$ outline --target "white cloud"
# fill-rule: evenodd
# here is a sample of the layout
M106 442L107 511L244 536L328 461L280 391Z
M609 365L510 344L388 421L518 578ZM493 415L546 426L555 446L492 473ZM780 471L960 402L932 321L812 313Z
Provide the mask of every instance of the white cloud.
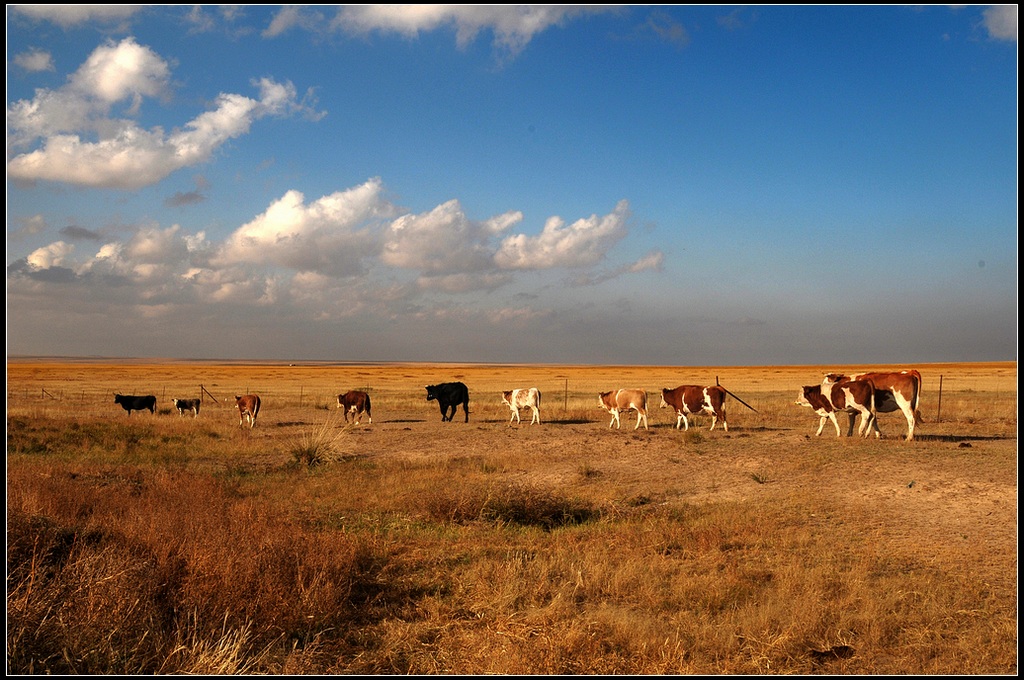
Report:
M349 276L364 271L363 259L376 254L379 249L379 229L374 230L382 221L395 215L397 211L383 196L383 185L377 177L357 187L325 196L307 205L301 192L290 190L260 215L234 232L227 240L215 261L218 265L243 263L272 265L339 276Z
M129 18L139 11L142 6L136 5L79 5L62 4L58 5L9 5L8 9L35 20L46 20L66 28L89 22L98 23L116 23Z
M38 144L38 148L12 157L8 163L8 178L17 181L47 180L97 188L137 189L158 182L174 171L207 161L215 150L230 139L246 134L254 121L265 115L285 115L309 109L304 103L296 102L294 85L264 78L256 82L262 96L258 101L238 94L221 93L212 108L168 135L160 126L147 130L133 120L108 117L114 104L128 102L127 116L138 116L144 98L168 96L170 71L166 63L151 50L128 38L116 44L110 42L96 49L64 88L56 91L38 90L35 99L15 102L8 107L8 148L25 148Z
M180 263L185 260L188 254L188 248L186 244L178 234L180 228L177 224L164 230L156 228L143 228L136 232L127 244L125 251L127 256L135 262L149 264Z
M47 246L37 249L27 256L27 262L33 267L40 270L47 269L54 267L63 266L74 250L74 246L62 241L58 241Z
M14 62L18 67L30 72L34 72L55 71L52 55L47 51L35 48L20 54L14 56Z
M327 30L340 30L357 36L377 31L395 33L415 38L421 33L449 27L455 28L457 47L464 48L474 40L481 31L490 30L493 34L493 46L499 50L512 55L518 54L537 34L583 14L614 10L609 7L560 6L554 5L347 5L341 7L333 19L326 23L320 13L292 6L283 8L274 18L263 34L267 37L274 37L294 27L317 31L327 26Z
M1017 42L1017 5L996 5L983 11L984 24L992 38Z
M458 200L453 199L425 213L404 215L393 222L388 229L385 238L382 259L386 264L405 269L416 269L428 273L475 272L491 268L494 248L491 242L494 235L508 228L522 219L521 213L510 212L482 222L470 220L464 213Z
M137 43L131 38L127 38L118 43L109 42L95 49L86 61L70 79L70 88L85 97L93 98L107 106L131 97L135 108L142 96L155 97L166 93L170 74L170 70L166 62L150 49Z
M534 236L521 234L505 238L494 259L500 267L510 269L540 269L556 267L583 267L595 264L604 258L610 248L628 234L627 221L630 213L627 200L621 200L612 212L604 217L594 215L586 219L581 219L566 227L564 220L558 217L548 218L541 234Z

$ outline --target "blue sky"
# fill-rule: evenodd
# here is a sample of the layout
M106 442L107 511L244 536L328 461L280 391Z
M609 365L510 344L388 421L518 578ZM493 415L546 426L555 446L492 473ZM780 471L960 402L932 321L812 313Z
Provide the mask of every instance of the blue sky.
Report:
M912 363L1017 359L1017 6L231 6L7 6L7 354L293 360L441 361L699 365Z

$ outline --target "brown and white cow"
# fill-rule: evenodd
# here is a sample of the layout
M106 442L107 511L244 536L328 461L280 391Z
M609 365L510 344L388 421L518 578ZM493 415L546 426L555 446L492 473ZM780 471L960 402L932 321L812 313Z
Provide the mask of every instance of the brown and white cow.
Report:
M689 427L687 414L707 413L712 416L712 422L709 431L714 429L718 419L721 418L724 430L728 432L725 407L726 393L725 389L719 386L709 386L683 385L673 389L662 388L661 408L672 407L677 416L676 430L682 423L687 431Z
M642 389L620 389L599 394L599 405L613 416L609 426L615 425L621 430L620 412L632 410L637 410L637 422L634 430L638 429L642 419L645 429L649 429L647 421L647 392Z
M338 403L337 408L345 408L344 414L346 424L349 418L349 413L353 414L355 423L359 424L361 420L361 414L366 413L372 425L371 403L369 395L366 392L351 390L346 393L337 395Z
M858 380L844 380L826 388L821 385L804 386L798 395L796 404L812 408L820 417L819 427L815 436L820 436L826 420L831 420L836 430L837 437L842 436L836 417L837 412L845 411L851 415L851 424L857 415L862 415L862 421L857 434L868 437L872 428L875 432L876 438L880 437L874 411L874 390L870 382ZM852 436L852 428L848 436Z
M259 413L261 405L261 400L259 396L250 394L249 395L235 396L237 406L240 413L240 427L248 421L250 429L254 426L256 418Z
M201 406L201 399L197 398L193 399L172 399L173 404L178 411L180 416L183 416L186 411L193 411L194 417L198 417Z
M906 441L913 441L915 425L922 421L919 410L920 396L922 381L920 373L915 368L896 372L870 372L847 376L837 373L827 374L822 383L823 389L827 390L828 386L842 380L868 380L874 388L874 411L884 413L894 412L900 410L906 418L908 426ZM856 415L851 413L849 425L849 434L852 435ZM877 419L875 426L877 430Z
M521 423L519 411L522 408L530 408L532 412L531 424L540 424L539 406L540 407L541 394L537 388L533 387L526 389L515 389L502 392L502 403L506 405L511 409L512 415L509 422L510 426L513 419Z

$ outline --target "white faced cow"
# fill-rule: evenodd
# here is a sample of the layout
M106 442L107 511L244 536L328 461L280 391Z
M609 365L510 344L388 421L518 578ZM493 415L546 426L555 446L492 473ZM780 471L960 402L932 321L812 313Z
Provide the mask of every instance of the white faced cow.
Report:
M613 415L609 428L614 424L621 430L620 412L632 410L637 410L637 422L634 429L638 429L642 419L645 429L649 429L647 421L647 392L642 389L620 389L599 394L599 405Z
M519 424L521 422L519 410L522 408L531 408L532 414L531 425L535 423L540 424L539 405L540 407L541 394L537 388L530 388L528 389L515 389L502 392L502 403L506 405L510 408L512 414L509 422L510 426L514 418Z
M685 385L672 389L662 389L661 408L672 407L677 416L676 430L683 424L688 431L687 414L706 413L712 415L712 422L709 431L714 429L718 419L721 418L724 430L728 431L725 408L726 390L719 386L708 386Z
M201 399L197 398L193 399L172 399L174 406L179 412L179 416L183 416L186 411L193 411L194 417L198 417L201 405Z
M237 406L240 413L240 427L248 421L250 429L254 428L255 421L261 406L261 400L259 396L250 394L251 395L235 396Z
M350 412L356 424L359 424L361 420L361 414L365 413L368 417L369 423L372 423L371 404L369 395L365 392L352 390L344 394L339 394L337 408L345 408L344 415L345 421L347 424Z
M922 421L919 410L919 405L922 382L920 373L916 370L910 369L897 372L871 372L847 376L836 373L827 374L822 383L823 392L828 392L831 385L844 380L864 380L870 382L874 390L874 411L884 413L901 410L908 423L907 441L913 440L915 425ZM849 424L849 434L852 435L855 415L851 414Z
M796 404L812 408L820 417L819 427L815 435L819 437L826 421L831 420L836 430L837 437L841 436L840 430L835 413L844 411L850 414L851 424L858 414L863 418L857 434L867 437L873 428L877 437L880 437L874 411L874 390L870 382L858 380L845 380L836 383L827 389L820 385L804 386L798 395ZM852 429L848 436L852 436Z

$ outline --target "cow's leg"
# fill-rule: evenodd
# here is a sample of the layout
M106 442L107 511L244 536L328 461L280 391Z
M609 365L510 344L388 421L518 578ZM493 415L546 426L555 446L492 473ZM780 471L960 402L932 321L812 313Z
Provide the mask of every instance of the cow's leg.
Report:
M822 432L824 426L827 420L827 416L820 416L819 423L819 427L816 433L816 436L820 436Z
M894 396L908 423L908 430L906 438L907 441L912 441L914 436L914 429L916 421L914 409L910 401L906 399L902 393L894 391Z
M610 429L612 425L616 425L618 430L619 428L620 430L619 414L620 413L616 410L611 411L612 415L612 419L609 424Z
M684 426L684 431L688 431L689 427L688 420L686 416L685 412L681 411L679 413L679 418L681 419ZM677 424L678 426L678 421Z
M860 436L865 437L869 437L875 424L875 414L869 409L862 409L861 414L862 422L859 431Z
M463 408L465 416L465 420L464 422L468 423L469 418L468 401L467 399L467 401L463 403ZM454 409L453 411L453 417L454 415Z
M712 410L710 414L712 418L712 422L710 428L709 427L709 432L713 430L717 422L718 416L717 418L717 413L716 413Z
M634 429L637 430L640 425L641 419L643 420L645 429L648 429L646 412L638 409L637 412L637 422Z
M539 409L536 407L531 407L532 412L531 425L535 423L540 424L540 420Z
M849 413L849 425L847 437L852 437L854 429L855 422L857 415L856 413Z
M835 412L829 412L828 417L832 422L836 429L837 437L841 437L841 432ZM851 419L851 425L852 423L852 417Z

